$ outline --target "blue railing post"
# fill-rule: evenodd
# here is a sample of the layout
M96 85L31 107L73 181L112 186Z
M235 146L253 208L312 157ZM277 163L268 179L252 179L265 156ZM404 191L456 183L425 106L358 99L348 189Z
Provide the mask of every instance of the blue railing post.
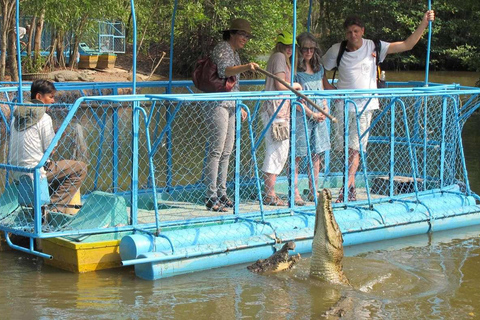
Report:
M133 35L133 46L132 51L133 49L132 74L132 91L134 95L136 92L136 75L137 67L136 63L137 59L137 27L135 9L134 0L130 0L132 17Z
M446 141L445 142L446 137L446 133L445 132L446 128L447 106L447 101L445 97L442 100L442 109L441 130L441 142L440 148L441 146L440 155L440 188L444 188L444 182L445 176L444 178L445 163Z
M236 104L235 113L235 132L236 130L235 137L235 165L234 188L234 214L239 214L240 192L241 156L241 130L242 126L241 111L242 105L241 107L240 101L236 101L235 106Z
M169 80L168 82L167 93L171 93L172 85L173 62L174 46L174 39L175 21L178 2L178 0L175 0L172 14L171 25L170 46L170 50L169 71Z
M16 36L17 56L17 60L18 78L19 76L18 85L18 101L19 103L23 103L23 89L22 91L23 84L22 80L21 53L21 47L19 35L19 13L20 9L19 4L20 0L16 0L16 22L15 26L16 30Z
M295 175L296 165L295 161L296 145L296 111L294 105L290 99L290 134L289 153L290 151L289 158L289 162L288 167L289 165L288 184L288 193L287 191L288 196L289 208L293 208L295 206L294 202L295 196Z
M139 149L139 141L138 143L139 135L139 107L140 109L139 101L133 101L132 124L132 156L131 179L131 222L133 226L137 225L138 221L138 167L139 163L138 159Z
M423 180L423 184L424 190L426 189L427 173L427 157L428 151L427 153L428 141L428 132L427 128L428 120L428 113L427 100L428 98L424 96L425 97L422 97L424 104L424 109L423 107L424 112L423 117L423 160L422 158L423 164L423 170L422 174Z
M431 47L432 27L432 21L429 21L428 24L428 40L427 49L426 60L425 79L425 86L428 86L429 78L429 69L430 55ZM431 10L431 0L428 0L428 10Z
M396 116L395 111L395 103L394 103L392 108L390 108L390 147L389 180L389 196L392 197L394 196L394 191L393 184L394 186L395 166L395 123L396 125L395 120Z
M118 190L118 179L119 173L118 175L119 157L119 139L120 135L119 133L118 118L119 120L118 113L118 108L114 106L113 110L112 119L113 124L112 125L113 136L112 147L113 150L112 159L113 166L112 171L112 189L115 194Z

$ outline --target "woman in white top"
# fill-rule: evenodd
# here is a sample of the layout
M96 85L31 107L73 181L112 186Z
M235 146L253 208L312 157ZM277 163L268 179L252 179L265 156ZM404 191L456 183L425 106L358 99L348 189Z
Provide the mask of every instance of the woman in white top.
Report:
M264 173L265 194L263 199L264 205L281 206L286 205L284 201L278 197L275 191L275 185L277 176L282 170L288 157L289 145L289 138L279 141L273 139L272 134L272 126L270 126L265 136L266 152L262 169ZM292 33L287 30L277 35L276 44L274 51L270 57L267 64L267 71L288 82L291 80L291 65L290 61L292 56L294 39ZM268 100L263 103L261 115L265 128L278 109L281 108L274 121L277 123L284 122L289 126L290 110L290 101L286 99L284 100ZM265 91L278 91L289 90L283 84L267 76ZM298 83L293 83L292 87L297 90L301 90L301 85Z

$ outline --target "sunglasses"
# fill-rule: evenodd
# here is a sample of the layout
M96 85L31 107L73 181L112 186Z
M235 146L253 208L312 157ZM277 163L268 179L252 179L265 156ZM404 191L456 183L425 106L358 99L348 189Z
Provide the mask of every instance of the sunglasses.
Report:
M310 52L314 52L315 51L315 47L303 47L299 50L303 53L306 53L310 51Z
M237 31L236 34L245 38L248 40L252 38L253 37L249 34L243 31Z

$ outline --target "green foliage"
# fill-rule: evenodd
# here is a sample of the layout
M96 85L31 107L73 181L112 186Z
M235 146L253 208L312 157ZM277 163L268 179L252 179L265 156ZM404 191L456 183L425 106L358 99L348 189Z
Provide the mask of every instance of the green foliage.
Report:
M259 56L268 55L273 48L276 35L280 30L292 28L292 6L290 0L245 0L241 2L234 0L223 0L213 6L210 1L203 0L195 3L190 2L182 3L177 14L175 28L175 50L174 61L175 71L184 75L190 75L195 63L198 58L209 54L215 45L222 40L222 30L228 28L231 20L235 18L244 18L251 21L254 37L240 53L242 61L256 61L263 64Z
M46 63L46 58L42 56L37 57L36 60L32 55L31 57L27 56L27 57L22 58L22 69L24 73L39 73L44 71L45 61Z
M480 61L478 58L478 48L467 44L461 45L454 48L444 49L441 53L448 56L456 57L456 59L460 60L462 66L471 71L476 71L480 70Z
M237 17L248 19L252 23L253 31L255 36L240 53L243 62L254 61L264 64L273 47L276 34L283 29L292 28L292 0L195 0L179 0L176 14L174 34L175 38L173 59L174 71L177 75L189 76L197 59L210 53L213 48L222 38L221 30L229 26L230 20ZM328 49L331 45L344 39L343 22L347 15L354 14L361 16L365 23L366 38L383 40L392 42L404 40L417 28L427 8L427 1L407 0L398 1L382 0L314 0L313 6L311 31L318 36L324 49ZM433 8L436 12L436 20L432 25L431 68L457 70L463 69L480 70L479 46L480 40L480 0L450 0L433 2ZM58 30L70 31L84 40L93 36L87 30L96 30L95 20L123 20L127 25L129 41L132 41L132 29L130 13L130 1L106 0L22 0L23 14L39 13L44 8L46 21ZM138 44L143 37L142 50L150 52L169 51L171 22L174 0L135 0L137 23L137 38ZM411 52L388 56L383 67L391 70L400 69L417 69L425 67L427 47L426 32L424 36ZM297 33L307 30L308 0L297 0ZM84 17L88 18L86 25L80 23Z

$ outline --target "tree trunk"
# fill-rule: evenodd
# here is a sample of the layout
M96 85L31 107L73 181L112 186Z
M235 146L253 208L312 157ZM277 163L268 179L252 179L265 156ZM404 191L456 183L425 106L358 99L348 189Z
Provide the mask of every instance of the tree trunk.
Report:
M8 10L7 5L4 0L1 2L2 10L2 26L4 26L2 29L1 38L0 48L1 52L0 57L0 80L3 81L5 80L6 58L7 40L7 33L8 27L4 27L8 26L7 19L8 21L8 16L7 12Z
M55 52L57 45L57 39L56 35L54 38L53 36L51 37L50 52L45 63L45 69L47 69L47 67L51 70L55 67L56 61L55 56Z
M65 68L66 64L64 52L65 51L64 38L65 33L64 31L59 29L57 32L56 39L57 37L56 48L57 62L59 67L64 68Z
M41 66L40 67L41 61L41 57L40 53L41 49L41 44L42 36L44 21L45 10L43 8L36 24L35 30L34 49L34 63L35 69L39 69Z
M7 49L8 55L7 62L9 69L10 74L11 76L11 80L15 82L19 80L18 70L18 66L16 54L16 33L15 33L13 28L10 28L10 30L7 43Z
M28 56L30 60L31 59L32 53L32 46L34 31L33 26L37 25L36 24L36 15L34 15L30 23L30 28L28 32L28 39L26 51L27 53L27 58Z
M1 0L0 4L2 8L2 30L0 46L1 53L0 56L0 80L5 80L6 71L7 65L7 51L8 45L9 29L11 29L13 21L15 21L13 17L14 15L15 1L9 0Z
M70 58L68 63L68 67L73 68L76 66L77 62L76 63L76 58L78 54L78 50L80 39L81 39L84 32L84 29L88 20L88 16L84 16L80 22L79 26L78 27L74 32L73 50L70 50Z

